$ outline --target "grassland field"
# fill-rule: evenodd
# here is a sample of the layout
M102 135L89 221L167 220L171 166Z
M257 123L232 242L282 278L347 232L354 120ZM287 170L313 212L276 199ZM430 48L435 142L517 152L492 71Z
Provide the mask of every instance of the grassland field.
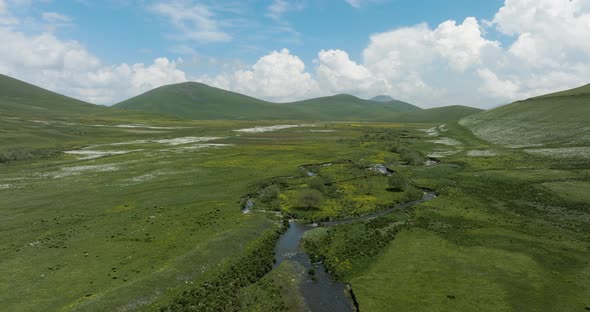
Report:
M325 261L337 278L351 284L362 311L582 311L590 305L590 220L589 195L590 167L587 157L553 158L482 141L461 125L330 122L191 121L130 115L111 117L98 114L65 120L28 114L16 116L3 112L0 127L1 148L23 157L0 165L0 302L8 311L154 311L173 303L188 302L210 295L191 291L216 281L257 247L261 238L279 229L282 223L271 211L308 220L333 219L368 213L412 198L420 187L437 191L438 199L368 222L318 230L306 239L306 250ZM241 311L305 310L297 291L297 281L307 276L288 261L268 274L263 270L249 277L237 291L229 295ZM312 208L302 207L297 198L313 184L301 165L330 163L334 165L313 169L322 182L322 199ZM384 164L407 180L407 187L398 193L388 190L388 177L365 170L374 164ZM243 214L240 205L246 195L261 194L271 185L279 186L274 203L257 200L252 213ZM436 165L408 164L401 149L441 161ZM270 132L238 132L234 130L281 124L299 126Z

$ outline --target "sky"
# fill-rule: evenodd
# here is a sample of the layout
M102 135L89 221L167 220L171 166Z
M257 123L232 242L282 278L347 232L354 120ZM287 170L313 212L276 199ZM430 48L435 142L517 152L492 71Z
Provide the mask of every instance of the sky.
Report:
M117 0L0 0L0 73L14 77L69 96L97 104L110 105L160 86L187 81L194 81L272 101L285 102L344 93L366 98L384 94L424 107L459 105L488 108L537 95L579 86L590 82L590 0L295 0Z

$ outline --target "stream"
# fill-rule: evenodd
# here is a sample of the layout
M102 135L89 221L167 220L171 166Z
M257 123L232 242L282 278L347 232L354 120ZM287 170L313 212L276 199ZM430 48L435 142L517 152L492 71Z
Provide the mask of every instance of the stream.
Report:
M312 263L308 255L301 250L300 243L305 233L318 227L330 227L338 225L374 219L399 210L404 210L437 197L436 192L425 190L421 199L396 205L390 208L366 215L346 219L324 222L317 224L306 224L291 219L289 228L278 240L274 249L276 261L273 270L286 260L294 261L305 269L304 279L299 286L299 291L305 302L307 309L312 312L330 312L334 311L345 312L358 311L357 305L353 298L352 290L345 284L334 280L321 263ZM395 173L384 165L375 165L366 169L389 176ZM242 212L250 213L254 205L254 201L249 198ZM305 170L308 176L315 176L318 174L308 169L311 165L302 165L301 169ZM315 166L330 166L334 163L326 163ZM314 274L306 274L312 270Z
M288 260L295 261L305 268L306 272L312 269L315 269L314 279L309 275L306 274L306 280L303 281L299 288L300 293L304 299L307 307L311 312L336 311L357 311L357 309L347 285L334 280L331 276L320 263L312 263L308 255L303 252L300 248L300 243L305 233L317 227L319 225L304 224L300 222L291 220L289 229L280 237L275 246L275 256L277 260L274 267L279 266L283 261ZM326 222L322 222L319 226L328 227L343 224L361 221L365 221L380 217L397 210L404 210L419 204L436 198L436 194L431 191L425 191L422 199L397 205L391 208L367 215L354 218Z

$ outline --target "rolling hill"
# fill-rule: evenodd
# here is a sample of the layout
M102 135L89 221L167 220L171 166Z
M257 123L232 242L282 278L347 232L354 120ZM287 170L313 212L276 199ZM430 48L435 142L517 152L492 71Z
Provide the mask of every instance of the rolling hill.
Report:
M581 145L590 144L590 84L578 88L536 97L506 105L492 110L469 116L459 122L474 132L478 137L497 144L512 146L567 145Z
M187 82L179 84L163 86L117 104L113 107L121 109L155 112L177 117L206 120L211 119L277 120L317 120L334 121L341 120L409 122L442 122L455 121L472 113L480 112L480 110L467 108L460 109L456 107L440 108L436 111L426 110L405 102L395 100L385 101L364 100L354 96L344 94L317 98L282 104L268 102L240 94L208 86L200 83Z
M169 116L159 115L147 112L121 110L92 104L65 96L4 75L0 75L0 154L7 150L25 146L35 145L40 149L70 144L84 140L88 137L98 138L103 137L113 137L113 132L108 127L124 124L149 123L156 126L169 124L172 120Z
M0 111L10 115L14 114L23 113L35 115L57 115L65 113L89 113L105 109L105 108L61 95L38 87L28 83L0 74Z
M18 117L30 120L41 119L56 119L66 123L71 119L113 118L121 120L160 119L178 118L200 120L268 120L341 121L380 121L434 123L456 121L466 116L481 111L473 108L453 106L430 109L423 109L408 103L381 96L367 101L351 95L342 94L282 104L269 102L244 95L212 87L197 82L188 82L160 87L110 107L95 105L40 88L31 84L0 74L0 117L7 118Z

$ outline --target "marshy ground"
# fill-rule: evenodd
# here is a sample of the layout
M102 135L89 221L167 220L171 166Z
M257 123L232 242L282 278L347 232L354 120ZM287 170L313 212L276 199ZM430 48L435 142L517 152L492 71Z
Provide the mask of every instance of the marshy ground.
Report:
M588 153L568 151L564 158L560 145L548 152L529 147L510 148L482 141L458 124L441 125L345 122L341 123L178 121L89 120L71 121L3 118L5 142L20 142L10 148L15 159L0 164L0 297L3 307L12 311L158 310L162 307L197 307L200 299L208 301L200 310L305 310L299 287L312 274L289 260L272 270L273 249L285 217L314 222L359 216L419 197L423 188L435 190L438 198L373 220L313 230L304 237L303 249L319 261L339 280L351 285L362 311L472 311L583 311L590 303L590 216L589 199L590 163ZM392 181L378 170L366 169L383 164L404 181ZM243 200L249 196L257 198L250 214L242 213ZM59 146L47 142L46 137L60 138ZM21 129L15 141L10 126Z

